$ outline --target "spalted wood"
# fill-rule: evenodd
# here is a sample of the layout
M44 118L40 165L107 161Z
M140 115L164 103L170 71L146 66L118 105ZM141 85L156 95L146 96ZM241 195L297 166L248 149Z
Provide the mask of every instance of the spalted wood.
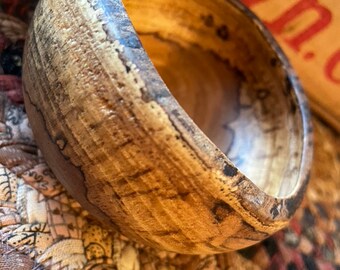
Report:
M105 224L117 228L130 238L159 248L182 253L218 253L242 248L256 243L285 226L301 201L307 182L311 156L311 141L308 109L303 93L285 57L259 21L236 1L171 1L161 0L139 1L125 0L124 5L118 0L75 1L71 0L44 0L38 5L26 45L23 75L26 108L38 143L48 163L66 188L80 203Z
M306 93L312 109L314 113L319 115L340 133L340 97L339 93L340 85L340 39L335 37L339 37L340 13L339 1L335 2L333 0L311 1L303 1L299 0L285 1L268 0L264 1L250 0L243 0L266 24L286 53L300 78Z

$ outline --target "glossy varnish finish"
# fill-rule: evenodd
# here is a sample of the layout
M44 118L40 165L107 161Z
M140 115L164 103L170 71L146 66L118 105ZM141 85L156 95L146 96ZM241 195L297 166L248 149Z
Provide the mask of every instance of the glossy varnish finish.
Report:
M121 2L114 0L80 1L62 0L58 1L44 0L38 5L26 45L23 77L26 107L37 142L50 166L66 188L82 205L103 222L118 229L132 239L167 250L184 253L214 253L230 251L254 244L286 225L300 203L307 182L311 153L311 140L308 113L303 94L285 58L260 23L235 1L169 1L161 0L139 1L124 0L134 28Z

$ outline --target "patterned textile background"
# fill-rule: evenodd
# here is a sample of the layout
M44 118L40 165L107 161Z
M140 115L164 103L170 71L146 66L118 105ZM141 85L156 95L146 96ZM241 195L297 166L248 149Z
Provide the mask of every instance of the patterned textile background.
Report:
M28 23L35 1L2 0L0 15L0 269L151 269L265 269L310 269L331 270L340 268L340 136L317 117L314 118L315 130L315 158L310 184L303 203L287 229L281 231L265 241L253 247L237 252L212 256L187 256L155 250L135 243L114 231L107 231L94 221L67 193L44 162L35 144L23 104L21 92L21 57L27 25L13 17L15 16Z

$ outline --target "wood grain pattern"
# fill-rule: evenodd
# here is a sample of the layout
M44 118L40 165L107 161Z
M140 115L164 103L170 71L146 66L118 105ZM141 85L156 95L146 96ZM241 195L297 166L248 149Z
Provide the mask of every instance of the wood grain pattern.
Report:
M340 59L340 40L333 38L338 36L340 21L340 12L339 3L332 0L313 1L297 0L288 1L270 0L244 0L244 2L261 18L282 47L289 58L293 66L300 78L314 113L318 114L340 133L340 97L339 93L340 85L340 71L339 67Z
M181 253L218 253L238 249L255 244L286 225L300 203L307 183L311 156L311 132L308 110L303 93L286 59L270 36L248 10L235 1L169 1L164 0L140 1L125 0L124 5L118 0L96 1L42 0L37 8L26 45L23 80L26 107L38 145L54 172L73 196L87 209L104 223L115 227L131 238L152 246Z

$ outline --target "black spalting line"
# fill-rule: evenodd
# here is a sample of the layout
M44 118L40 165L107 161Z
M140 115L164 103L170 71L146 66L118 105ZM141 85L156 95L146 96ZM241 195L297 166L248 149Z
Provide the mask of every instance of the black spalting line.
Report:
M231 165L226 162L225 161L224 166L223 173L228 177L233 177L237 175L238 173L238 169L235 167Z
M128 140L119 145L115 148L116 151L122 148L123 148L128 145L134 143L134 140L132 139L128 139Z
M181 199L183 201L187 200L186 199L190 194L189 190L188 192L180 192L172 196L168 196L164 198L166 199L171 200L176 200Z
M189 43L190 46L201 50L205 52L209 53L218 60L225 64L228 69L231 69L240 81L246 81L246 78L243 72L237 67L232 65L228 59L224 58L222 58L219 54L214 51L210 49L206 49L202 47L201 47L199 43ZM172 44L173 45L184 50L188 48L183 46L179 43L174 40L169 39L162 37L160 33L158 32L150 32L138 31L138 35L143 36L151 36L163 42Z
M46 126L46 121L42 112L39 108L32 100L28 92L25 87L23 87L23 91L25 91L26 95L28 98L31 105L35 108L36 112L40 115L43 120L44 126L45 131L50 141L54 144L61 150L52 138ZM97 212L106 217L106 222L109 222L113 227L119 231L121 231L120 230L116 224L112 222L111 218L104 212L90 201L87 197L88 192L87 189L86 185L83 185L84 190L85 188L86 193L86 197L85 197L88 204L92 206ZM83 179L86 179L84 174L81 168L81 166L77 166L72 163L70 159L70 157L66 156L63 152L59 152L64 159L67 163L75 168L81 174Z
M131 68L125 63L126 72L129 73L131 70Z
M203 243L205 246L214 251L218 253L223 253L231 251L235 251L235 249L222 245L218 246L220 247L214 246L213 244L209 243L215 239L213 238L211 238L209 239Z
M273 57L270 61L270 65L273 67L275 67L279 64L279 60L277 58Z
M311 133L311 120L309 106L305 104L307 100L303 92L303 89L300 84L287 58L282 50L274 39L270 32L265 28L263 28L263 24L253 12L239 1L237 0L225 0L244 13L245 13L249 20L255 25L258 32L267 42L271 48L278 56L280 63L284 69L286 74L285 79L285 86L283 92L285 96L290 96L296 103L298 108L301 112L301 118L303 127L303 131L307 133ZM284 200L288 213L285 217L290 218L294 213L296 209L301 202L308 183L309 175L302 182L303 185L295 196L291 198ZM303 145L310 148L305 153L311 154L312 140L309 140L308 145ZM294 88L296 90L294 94L292 94ZM240 201L242 205L242 197Z
M255 239L251 237L243 236L230 236L229 239L233 239L237 241L241 240L245 240L250 241L256 243L260 241L261 241L266 238L266 237L259 239Z
M297 106L294 101L291 100L290 108L290 112L293 114L295 114L298 108L297 107Z
M226 25L222 25L218 27L217 26L216 33L217 35L221 40L226 41L229 39L229 30L227 26Z
M152 168L148 168L137 172L130 176L125 177L130 180L133 180L141 177L144 176L149 173L153 171L153 169Z
M122 186L128 184L129 179L130 180L135 181L139 178L146 175L147 174L153 171L155 169L150 168L146 168L146 169L135 172L134 174L119 178L120 179L115 180L115 184L119 185L117 186ZM113 186L112 186L113 188L115 187ZM111 184L110 182L109 184Z
M216 26L216 29L215 27L216 34L221 40L226 41L229 39L229 30L227 26L223 24L224 25ZM207 14L209 15L201 15L200 17L206 27L211 28L215 26L215 22L214 18L212 14Z
M187 139L186 139L181 131L174 122L171 118L170 116L169 119L169 120L174 128L178 133L180 135L176 135L176 139L180 139L179 138L187 144L193 152L198 160L199 160L204 164L207 169L211 169L211 166L203 159L200 156L194 148L195 147L191 147L191 146Z
M127 69L127 72L131 71L130 70L127 65L126 62L126 60L118 53L119 56L121 61L123 62ZM170 96L170 93L168 92L163 92L165 93L160 93L160 95L156 96L156 98L161 97L166 97ZM103 28L107 35L113 34L108 32L107 33L108 27L104 27L106 28ZM150 101L152 100L149 95L148 95L146 99L148 100L146 101ZM134 113L130 111L131 115L132 114ZM139 46L133 46L135 48ZM180 133L180 132L178 129L177 131ZM145 94L145 91L141 92L143 93L144 92ZM197 157L200 157L197 155L196 153ZM126 45L128 44L123 44ZM145 173L147 173L146 171Z
M279 208L280 204L279 206L277 201L275 201L275 203L271 209L270 210L270 214L271 214L273 219L275 219L280 213Z
M238 178L240 179L237 179L234 185L234 186L238 186L244 181L247 179L246 176L242 175Z
M237 77L238 77L240 81L245 81L246 78L242 71L237 68L238 67L233 67L230 63L228 59L221 58L217 53L211 50L205 50L209 53L218 60L224 63L228 69L232 69ZM173 45L178 47L184 49L178 42L164 38L157 32L143 32L139 31L138 34L148 36L146 35L152 36L161 41L173 44ZM167 97L171 95L169 91L163 91L162 96L158 95L152 95L144 89L140 89L144 91L142 91L142 97L145 102L149 102L153 100L153 99L157 101L158 98ZM226 124L222 127L232 132L232 141L229 146L227 150L223 153L227 155L230 151L232 146L232 142L234 141L235 137L235 131L228 126L228 124ZM235 120L239 117L241 108L248 109L248 108L239 103L238 107L237 105ZM191 43L190 45L199 49L204 50L199 44ZM238 87L237 97L238 103L240 99L240 89ZM181 133L174 123L170 120L174 128L181 134ZM195 150L191 148L195 153L198 158L207 165L197 154ZM190 144L181 136L182 139L186 141L189 146ZM182 124L183 124L182 120L177 118ZM190 132L192 131L191 127L190 129L186 129ZM186 122L184 126L188 126ZM166 95L163 94L166 93Z
M211 214L212 213L215 220L219 223L223 222L226 216L229 216L229 214L235 212L233 208L229 205L223 201L219 201L217 202L216 202L211 210Z
M127 31L125 34L121 26L118 30L113 27L117 32L112 32L109 26L113 24L108 21L105 21L101 18L96 18L100 21L104 22L103 29L107 36L107 40L112 42L117 39L113 37L119 36L118 37L124 33L126 39L130 36L137 36L134 32ZM90 5L94 10L100 6L104 8L107 15L112 14L119 14L119 12L126 12L124 8L121 6L120 2L114 1L110 1L106 2L106 6L102 1L98 1L97 5ZM173 121L169 118L172 124L176 131L180 133L182 138L187 144L195 153L196 157L208 168L211 168L206 163L197 153L190 145L188 141L184 139L184 137ZM161 93L156 94L158 95L151 97L156 100L160 97L167 97L171 95L167 90L164 94L163 92ZM127 68L127 61L118 51L118 57ZM119 23L123 23L125 27L130 24L131 24L127 17L124 22L120 21ZM149 97L152 95L148 95L146 98L148 102L153 100ZM136 115L130 110L128 111L134 116ZM118 38L117 40L121 42L122 38ZM132 47L136 50L136 45ZM138 47L138 49L142 49L142 47ZM142 128L142 125L138 125ZM143 99L143 94L142 97Z
M285 85L283 91L284 95L287 96L291 96L291 93L293 89L292 83L290 78L289 75L286 75L285 80Z
M210 166L198 155L193 147L191 147L187 140L186 141L183 135L171 118L169 116L170 122L171 122L173 126L180 135L180 136L186 143L196 154L197 158L203 162L203 164L205 164L207 168L210 168ZM111 2L113 1L108 1L114 5L115 6L108 7L110 6L106 6L104 7L110 10L114 9L117 5L118 10L120 7L120 9L122 8L121 5L118 5ZM119 32L118 35L124 32L124 29L115 29ZM158 33L151 33L151 35L153 35L162 39ZM265 225L264 223L255 216L252 217L254 218L260 222L261 224ZM130 32L127 34L135 36L137 34ZM193 44L194 47L195 45L199 47L199 45L197 44ZM248 208L244 206L243 206L246 210ZM212 52L214 55L216 55L216 53ZM124 64L124 59L121 59L123 62ZM111 34L106 32L108 35ZM98 19L102 21L100 18ZM125 12L124 8L123 11ZM168 40L165 41L169 42ZM105 29L103 30L105 31ZM146 34L148 34L147 32ZM154 96L153 98L155 98ZM167 94L168 96L168 93ZM157 99L156 100L157 102Z
M204 50L209 53L218 60L224 63L228 69L232 69L240 81L245 81L246 78L242 71L237 68L238 67L233 67L230 63L228 59L221 58L217 53L211 50L206 50L199 45L200 44L192 43L190 45L199 49ZM185 49L183 46L176 41L164 38L157 32L145 32L139 31L137 34L147 36L152 36L159 40L163 42L170 43L180 48ZM158 98L167 97L171 95L169 91L164 91L161 96L159 95L152 95L148 93L146 89L140 89L144 91L142 91L142 98L144 95L144 101L149 102L153 100L153 99L157 101ZM237 107L236 115L235 119L239 118L241 108L243 108L241 103ZM233 134L235 133L233 129L231 129L226 123L223 128L231 131ZM240 90L238 87L237 96L237 100L240 101ZM232 142L225 152L226 156L231 149ZM173 125L178 132L181 133L171 119L170 120ZM188 129L189 133L193 129ZM184 140L183 136L180 137ZM176 111L175 114L179 114ZM193 149L194 153L196 151ZM233 141L234 139L234 135L233 136ZM180 120L179 121L183 124ZM200 160L199 156L198 157Z
M23 87L23 90L28 98L29 101L36 111L40 116L43 121L43 126L48 139L59 149L60 149L51 136L46 125L46 121L45 117L43 113L40 109L38 105L34 103L29 93L25 87ZM104 217L106 217L106 222L110 223L113 227L119 231L120 231L119 227L114 223L113 223L111 219L108 215L95 205L91 203L87 196L88 192L86 185L82 185L85 191L86 191L86 195L84 197L89 205ZM77 166L73 164L68 156L63 153L64 152L58 151L62 155L61 156L65 161L67 163L71 166L73 166L81 175L83 179L86 179L81 167L82 166ZM38 47L36 41L36 34L33 28L31 28L31 41L34 45L36 49ZM38 55L41 57L40 53Z

